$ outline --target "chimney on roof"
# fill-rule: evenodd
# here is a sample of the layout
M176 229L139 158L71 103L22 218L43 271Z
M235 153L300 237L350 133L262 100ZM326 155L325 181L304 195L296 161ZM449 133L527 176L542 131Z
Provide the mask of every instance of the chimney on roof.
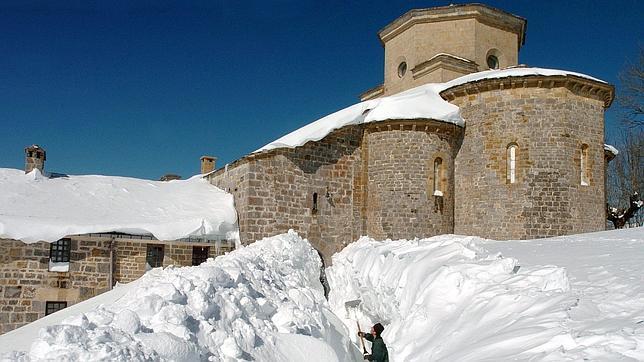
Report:
M201 174L206 174L211 172L215 170L216 161L216 157L210 156L203 156L200 158L201 162Z
M46 158L46 150L35 144L25 148L25 173L30 173L34 168L38 169L41 173L44 172L44 166Z
M177 180L181 180L181 176L180 175L172 174L165 174L167 175L163 175L159 180L160 181L168 181Z

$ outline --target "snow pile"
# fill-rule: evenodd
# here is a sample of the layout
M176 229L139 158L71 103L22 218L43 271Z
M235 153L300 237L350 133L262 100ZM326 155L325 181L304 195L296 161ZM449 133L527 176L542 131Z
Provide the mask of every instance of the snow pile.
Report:
M644 359L644 283L641 260L644 256L644 234L640 229L637 238L629 241L627 237L608 239L603 239L603 233L544 240L501 242L486 241L478 238L448 235L419 240L377 241L364 237L333 257L333 266L326 270L331 289L329 301L334 311L343 318L353 337L356 318L366 330L377 321L385 325L384 339L388 346L390 361L467 361L519 359L556 360L613 360ZM345 313L345 302L357 299L363 302L356 308Z
M319 280L320 260L317 253L308 242L291 233L268 238L196 267L154 269L128 287L128 291L117 299L69 318L62 323L41 329L29 352L5 354L4 358L40 360L44 359L88 361L93 360L116 360L235 361L239 360L282 361L308 360L313 361L344 361L353 359L354 348L347 337L343 324L328 309ZM19 330L0 336L0 343L10 345Z
M317 120L272 142L253 152L254 153L280 148L293 148L301 146L308 142L321 140L333 131L346 126L389 120L424 119L431 119L464 126L465 122L461 116L458 107L446 101L440 96L441 92L450 88L467 83L488 79L531 76L539 75L544 76L575 76L603 83L604 81L579 73L560 70L539 68L517 67L498 70L489 70L466 75L445 83L430 83L390 96L364 101L348 107Z
M236 214L232 195L211 185L199 175L189 179L164 182L130 178L92 175L49 178L42 175L37 169L27 174L20 170L0 168L0 238L21 240L25 242L54 241L68 235L104 232L123 232L133 234L151 234L159 240L174 240L190 236L214 235L223 236L237 229Z

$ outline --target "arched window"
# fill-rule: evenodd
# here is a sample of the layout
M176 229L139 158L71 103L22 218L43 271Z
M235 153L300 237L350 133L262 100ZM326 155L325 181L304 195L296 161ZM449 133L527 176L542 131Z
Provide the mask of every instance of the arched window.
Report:
M434 160L434 164L433 187L433 196L443 196L443 189L442 185L443 173L443 163L442 158L439 157Z
M518 145L513 143L507 146L507 170L506 177L507 183L512 184L516 183L517 177L517 155Z
M580 182L582 186L588 186L590 183L590 179L588 163L588 145L584 144L581 147L580 170L580 178L581 182Z

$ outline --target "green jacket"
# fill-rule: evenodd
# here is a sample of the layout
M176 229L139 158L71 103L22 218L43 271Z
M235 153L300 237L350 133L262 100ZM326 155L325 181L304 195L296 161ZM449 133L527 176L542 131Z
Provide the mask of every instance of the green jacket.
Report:
M368 341L372 342L372 351L371 355L368 355L367 358L369 361L382 362L388 362L388 352L385 344L381 336L375 337L367 332L364 336Z

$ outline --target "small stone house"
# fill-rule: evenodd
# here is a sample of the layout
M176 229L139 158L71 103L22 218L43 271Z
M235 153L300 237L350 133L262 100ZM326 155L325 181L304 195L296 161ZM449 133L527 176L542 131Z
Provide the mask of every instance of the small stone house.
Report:
M136 233L117 229L132 228L137 223L150 222L158 216L148 209L168 207L168 202L154 201L144 193L145 187L162 188L162 182L102 176L69 176L57 174L42 176L46 154L43 148L35 145L27 148L25 174L18 170L0 169L0 184L3 189L2 202L7 204L13 201L34 205L45 210L29 212L30 207L23 208L0 205L0 335L49 314L107 291L117 283L127 283L140 277L151 267L199 265L208 258L212 258L234 249L235 240L217 232L193 235L175 239L158 237L139 229ZM61 208L70 207L81 209L81 213L102 213L101 207L91 207L94 203L112 207L97 193L120 202L118 191L132 198L142 198L146 207L136 208L139 203L126 204L132 206L131 214L150 214L149 218L138 221L126 215L121 224L109 225L110 219L119 220L108 210L96 219L107 219L107 223L94 222L77 225L79 216L70 211L62 210L51 220L47 214L56 215L47 208L51 201L59 200ZM90 230L63 236L56 240L42 241L59 228L63 230ZM185 202L217 201L200 193ZM46 184L59 181L66 188L46 188ZM75 198L66 193L67 188L76 190L83 198ZM205 182L197 190L216 189ZM90 189L84 185L100 180L97 187ZM21 184L20 188L6 186L13 180ZM231 199L225 206L235 215ZM42 179L28 180L32 175L41 175ZM171 191L180 190L183 184L177 184ZM182 214L169 212L171 219ZM181 204L170 202L170 206L180 208ZM1 237L8 234L16 236L10 239ZM114 212L127 212L122 208ZM211 215L203 215L206 220ZM26 187L21 186L30 181Z
M518 65L519 49L525 44L526 19L479 3L410 10L383 28L378 34L384 50L384 83L361 94L361 102L312 123L208 174L211 183L234 194L243 244L293 228L316 246L328 263L331 255L362 235L383 239L426 237L448 233L466 234L496 239L527 239L603 230L605 226L605 164L613 155L604 144L604 110L613 102L614 86L579 73Z

